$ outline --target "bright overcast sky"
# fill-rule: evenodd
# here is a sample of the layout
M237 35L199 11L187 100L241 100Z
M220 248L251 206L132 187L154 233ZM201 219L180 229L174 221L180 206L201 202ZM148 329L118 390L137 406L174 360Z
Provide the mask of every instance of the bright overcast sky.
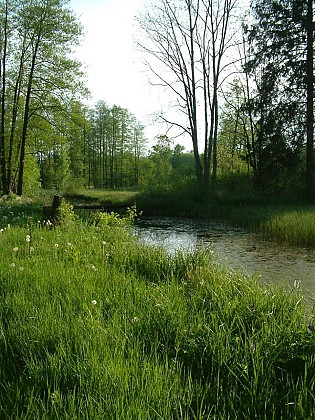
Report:
M146 0L70 0L69 7L75 11L84 27L85 35L82 45L77 51L78 57L84 64L87 77L87 85L92 94L93 102L104 100L109 106L116 105L126 108L137 117L137 119L145 125L149 125L151 120L148 116L159 109L157 98L157 92L149 86L143 63L143 58L140 53L136 51L135 42L136 23L134 18L144 7ZM146 130L147 137L153 137L158 134L158 128L152 129Z

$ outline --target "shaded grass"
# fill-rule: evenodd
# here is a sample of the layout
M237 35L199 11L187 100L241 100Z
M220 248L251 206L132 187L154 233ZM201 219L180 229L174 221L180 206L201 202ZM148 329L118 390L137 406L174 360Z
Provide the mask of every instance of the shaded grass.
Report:
M98 204L121 204L130 203L134 204L138 193L136 191L114 190L87 189L86 189L80 189L82 190L68 191L63 194L67 199L67 200L73 204L83 203Z
M313 417L315 372L314 365L314 328L312 319L304 307L303 298L294 292L287 292L280 288L260 285L255 280L217 264L209 251L170 256L162 249L149 248L137 242L128 228L75 222L49 230L41 225L11 227L0 234L0 246L4 251L0 256L0 419L97 419L102 418L125 419L300 419Z

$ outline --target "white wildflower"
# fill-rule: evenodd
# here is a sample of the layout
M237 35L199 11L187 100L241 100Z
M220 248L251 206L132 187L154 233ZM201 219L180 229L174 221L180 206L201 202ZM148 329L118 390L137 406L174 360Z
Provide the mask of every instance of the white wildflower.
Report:
M15 267L15 263L13 261L10 265L10 267L14 268Z
M18 251L18 247L14 247L13 250L13 252L17 252Z
M58 248L59 246L58 242L57 244L56 242L54 245L55 248Z
M97 303L97 301L96 300L92 300L92 303L91 301L92 305L96 305Z

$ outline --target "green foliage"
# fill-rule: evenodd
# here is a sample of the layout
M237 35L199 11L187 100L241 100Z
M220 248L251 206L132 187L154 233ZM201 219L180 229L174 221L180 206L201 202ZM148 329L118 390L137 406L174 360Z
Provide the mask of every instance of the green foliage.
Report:
M58 225L62 225L64 226L74 222L75 219L75 215L73 210L73 206L65 201L66 200L62 200L61 204L58 208L56 214L54 218L54 224Z
M257 0L252 3L253 23L251 27L246 29L249 46L246 68L253 75L257 85L251 101L251 106L256 118L255 124L256 130L256 141L255 150L257 162L256 185L262 189L271 189L275 183L286 182L288 177L296 176L301 170L304 152L305 133L307 124L313 128L313 121L309 121L306 112L306 106L308 99L307 82L310 78L307 74L306 54L300 54L301 49L306 51L308 26L306 17L307 13L307 2L295 1L265 1ZM313 143L307 150L306 154L313 155ZM279 25L287 29L279 32Z
M120 215L119 213L111 212L110 213L106 212L97 212L93 213L90 217L90 221L95 225L100 227L109 226L124 227L132 225L137 219L137 218L141 216L142 212L137 212L136 207L128 207L125 215Z
M41 188L40 170L37 161L36 157L33 155L27 154L25 160L25 164L26 166L24 176L24 191L26 195L31 195L33 194Z

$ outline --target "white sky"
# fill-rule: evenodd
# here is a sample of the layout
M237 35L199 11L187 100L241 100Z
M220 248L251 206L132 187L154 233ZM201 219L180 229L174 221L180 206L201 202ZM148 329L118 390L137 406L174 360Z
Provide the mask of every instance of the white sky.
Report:
M149 85L141 53L136 50L135 41L136 22L134 18L144 7L146 0L70 0L69 6L78 16L84 27L85 35L82 46L77 49L77 57L84 64L84 68L87 75L87 87L92 91L93 103L103 99L109 106L116 105L126 108L142 123L147 127L145 134L150 142L159 133L159 126L153 127L151 115L160 109L157 90Z

